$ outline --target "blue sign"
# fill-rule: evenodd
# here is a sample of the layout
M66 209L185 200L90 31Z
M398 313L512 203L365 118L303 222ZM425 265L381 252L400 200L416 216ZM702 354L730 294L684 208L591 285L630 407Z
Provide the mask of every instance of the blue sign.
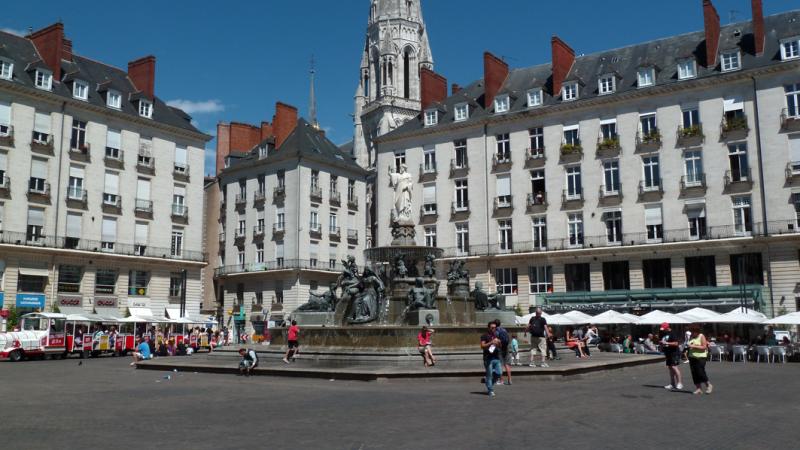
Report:
M35 308L44 309L45 303L45 294L17 294L16 299L16 307L21 308Z
M4 304L4 293L2 292L0 292L0 308L2 308Z

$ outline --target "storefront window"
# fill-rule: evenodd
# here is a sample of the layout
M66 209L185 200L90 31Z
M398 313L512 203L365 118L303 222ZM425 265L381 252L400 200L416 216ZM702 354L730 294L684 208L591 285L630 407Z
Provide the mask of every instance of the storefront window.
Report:
M135 296L145 296L148 294L149 272L145 271L129 271L128 295Z
M64 265L59 265L58 288L58 293L76 293L80 292L80 285L82 277L82 267L78 266Z

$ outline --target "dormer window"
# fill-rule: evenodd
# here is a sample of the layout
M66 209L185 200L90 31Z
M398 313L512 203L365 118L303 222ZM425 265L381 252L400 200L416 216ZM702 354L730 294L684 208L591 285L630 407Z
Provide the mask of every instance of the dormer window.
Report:
M268 149L266 145L258 147L258 151L259 159L263 159L267 157L268 155Z
M6 59L0 58L0 78L9 80L12 79L13 73L13 62Z
M690 79L696 77L696 61L691 58L678 61L678 78L681 80Z
M578 99L578 83L576 82L565 84L562 88L562 101L570 101Z
M425 126L427 127L436 125L438 122L438 110L434 109L429 109L431 110L426 110L424 114Z
M542 105L543 101L542 94L542 89L535 89L528 91L528 107L533 107Z
M614 92L616 87L615 84L615 77L612 75L607 75L599 78L598 82L598 86L599 94L602 95L609 94Z
M52 72L48 70L41 69L37 69L35 73L35 86L40 89L47 90L52 90Z
M152 118L153 109L153 105L149 100L140 99L139 102L139 116L147 118Z
M495 113L499 114L508 112L510 108L510 98L508 94L503 94L505 95L500 95L495 98L494 103Z
M800 58L800 37L792 37L794 38L786 39L781 41L781 60L788 60Z
M738 50L733 51L721 53L721 70L724 72L739 70L741 68L740 63L740 54Z
M73 97L77 99L86 101L88 98L89 85L87 82L80 80L75 80L73 84Z
M638 86L639 88L651 86L655 85L655 69L652 67L643 67L638 69L637 76Z
M107 96L106 101L108 107L116 109L121 109L122 97L121 93L115 90L107 90Z
M469 115L469 109L467 103L462 103L455 105L454 112L454 120L457 122L463 121L468 119Z

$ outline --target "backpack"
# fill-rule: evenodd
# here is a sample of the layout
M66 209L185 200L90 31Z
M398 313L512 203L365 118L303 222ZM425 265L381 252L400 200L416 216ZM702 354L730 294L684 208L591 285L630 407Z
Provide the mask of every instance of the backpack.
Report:
M498 337L500 340L503 348L507 348L509 344L510 339L509 335L505 329L503 328L498 328Z

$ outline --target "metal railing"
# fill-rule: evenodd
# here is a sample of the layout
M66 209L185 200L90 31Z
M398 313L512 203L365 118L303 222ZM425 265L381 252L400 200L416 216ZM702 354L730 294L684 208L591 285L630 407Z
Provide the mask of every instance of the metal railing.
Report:
M273 225L272 231L273 229L273 234L284 233L285 231L285 223L281 222L273 224Z
M450 173L452 177L456 172L461 171L469 171L469 165L468 158L464 157L460 162L456 159L452 159L450 163Z
M639 184L639 192L638 190L640 196L652 193L663 194L663 184L661 178L652 179L648 185L647 180L641 180Z
M347 239L351 241L358 241L358 230L354 229L348 229L347 234Z
M494 198L494 212L502 209L513 208L513 196L509 195L505 196L498 196Z
M720 134L723 139L737 139L746 136L749 132L747 116L742 112L741 114L729 118L725 116L723 116L720 126Z
M748 184L752 184L753 182L751 169L748 168L746 171L736 171L726 170L724 177L724 186L728 187L731 185L741 183Z
M285 196L285 186L279 186L274 188L273 193L273 198L280 198Z
M36 195L44 197L50 197L50 183L44 182L46 183L40 183L29 183L28 193L31 195Z
M216 268L214 276L217 277L248 273L256 273L274 271L299 270L309 270L336 273L342 272L345 268L339 263L335 263L332 267L330 263L322 264L317 260L307 260L291 259L293 260L270 261L262 263L248 263L225 266Z
M174 176L183 177L188 177L189 175L189 165L187 164L178 163L176 162L173 167L173 174Z
M583 196L583 192L582 188L580 188L571 193L566 189L562 191L562 205L570 202L581 202L584 200Z
M117 208L121 208L121 196L111 194L103 193L102 198L102 205L108 207Z
M82 188L71 186L67 186L67 200L76 202L85 203L87 202L87 191Z
M135 199L135 211L139 212L148 213L153 213L153 203L151 200L141 199Z
M14 127L7 125L0 125L0 145L10 146L14 146Z
M247 198L246 194L236 194L235 199L235 205L238 206L242 206L246 205L247 199Z
M310 197L312 198L321 199L323 195L322 193L322 189L318 186L314 186L312 185L310 189Z
M186 205L182 204L173 203L171 209L171 215L174 217L182 218L186 218L188 215L188 208Z
M424 175L436 174L437 173L437 169L436 162L434 161L432 162L424 163L419 165L419 172L421 176Z
M10 178L6 175L2 175L4 176L0 176L0 190L8 190L10 186Z
M527 195L526 204L528 208L532 208L538 206L548 206L547 197L547 192L539 192L537 193L528 193Z
M266 198L266 191L261 190L257 190L254 194L254 204L258 204L264 202Z
M621 183L617 183L616 187L612 185L610 190L608 186L602 185L599 188L599 199L613 198L617 198L622 197L622 188Z
M648 133L644 133L641 131L637 131L636 140L636 151L647 151L660 149L662 145L662 140L660 132L657 127L653 127Z
M782 109L780 117L781 128L785 131L800 131L800 106L796 105L794 109L793 113L787 108Z
M348 208L353 209L358 209L358 196L352 195L354 196L349 196L348 198L347 205L348 203Z
M678 145L685 146L691 146L698 145L704 142L705 138L701 122L687 127L681 126L678 127L676 133L676 141Z
M697 188L701 188L705 189L707 187L706 182L706 176L704 173L699 175L699 179L688 180L686 175L681 176L680 187L681 191L689 189Z
M454 201L451 205L451 214L465 213L470 211L469 201L465 201L457 202L459 201Z
M253 229L253 236L256 237L263 237L265 234L265 228L262 224L262 226L256 225Z

